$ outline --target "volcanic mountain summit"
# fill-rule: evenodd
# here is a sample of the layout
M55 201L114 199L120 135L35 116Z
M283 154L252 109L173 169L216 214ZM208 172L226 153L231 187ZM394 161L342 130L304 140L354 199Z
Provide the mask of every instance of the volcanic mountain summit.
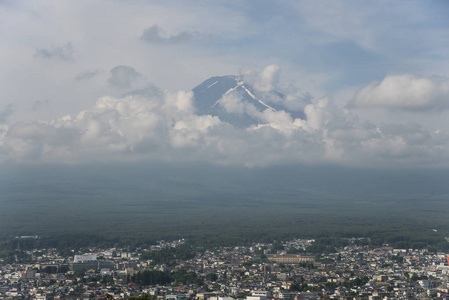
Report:
M295 117L299 112L293 112L286 108L282 103L285 99L284 95L276 91L262 92L255 89L249 84L242 81L240 77L230 75L224 76L211 77L193 89L195 101L194 103L199 115L211 115L219 117L222 121L227 122L237 127L246 127L260 123L260 115L266 110L278 111L283 110Z

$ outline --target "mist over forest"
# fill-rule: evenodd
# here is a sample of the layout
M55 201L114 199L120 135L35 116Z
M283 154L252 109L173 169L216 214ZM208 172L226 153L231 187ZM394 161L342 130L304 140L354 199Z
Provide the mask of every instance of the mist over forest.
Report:
M101 237L148 241L166 238L188 238L201 240L206 243L264 241L296 237L388 237L406 239L434 238L440 242L449 231L446 219L449 209L446 199L449 194L449 187L443 183L449 179L449 172L442 170L379 170L348 168L336 166L280 166L263 168L225 167L211 165L129 164L98 164L94 165L25 165L2 169L0 174L1 194L0 230L3 238L11 238L16 235L67 236L76 234L93 235Z

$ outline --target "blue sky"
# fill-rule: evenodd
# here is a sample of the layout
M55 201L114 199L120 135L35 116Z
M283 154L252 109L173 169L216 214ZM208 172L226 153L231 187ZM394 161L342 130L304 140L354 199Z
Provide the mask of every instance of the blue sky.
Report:
M192 159L224 164L264 165L292 163L326 163L374 167L448 167L449 85L449 4L445 1L137 1L1 1L0 6L0 146L0 161L57 163L70 161L79 163L99 160L153 160L161 157L170 162L183 161L187 152ZM199 118L190 106L190 89L211 76L245 73L249 70L261 78L273 81L271 85L294 101L306 93L313 97L304 119L294 120L285 115L263 116L269 130L240 130L213 118ZM146 89L154 94L132 99L123 95ZM190 143L178 141L180 127ZM153 143L162 143L163 147L155 149ZM252 139L259 142L247 146Z

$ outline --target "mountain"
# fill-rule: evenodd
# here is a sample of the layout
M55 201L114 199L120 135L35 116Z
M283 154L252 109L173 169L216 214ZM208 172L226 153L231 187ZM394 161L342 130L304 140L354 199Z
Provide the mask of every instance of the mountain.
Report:
M227 122L237 127L247 127L253 125L264 123L260 116L265 110L278 111L283 110L290 113L293 118L301 117L299 112L290 110L282 104L285 100L285 96L281 93L277 91L262 92L255 89L249 84L242 81L240 77L230 75L224 76L211 77L193 89L194 95L194 104L199 115L210 115L219 117L222 121Z

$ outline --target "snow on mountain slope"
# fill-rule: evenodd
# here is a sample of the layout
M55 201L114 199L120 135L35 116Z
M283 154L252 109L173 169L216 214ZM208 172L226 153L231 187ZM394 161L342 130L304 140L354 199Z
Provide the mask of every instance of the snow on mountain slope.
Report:
M298 112L291 112L279 103L286 97L277 91L267 92L258 92L250 85L242 81L239 77L230 75L226 76L211 77L193 89L195 98L194 102L198 115L211 115L219 117L222 121L230 123L237 127L246 127L263 123L262 117L264 110L277 111L284 111L291 114L293 117L297 117ZM275 102L269 100L275 98L279 101Z

